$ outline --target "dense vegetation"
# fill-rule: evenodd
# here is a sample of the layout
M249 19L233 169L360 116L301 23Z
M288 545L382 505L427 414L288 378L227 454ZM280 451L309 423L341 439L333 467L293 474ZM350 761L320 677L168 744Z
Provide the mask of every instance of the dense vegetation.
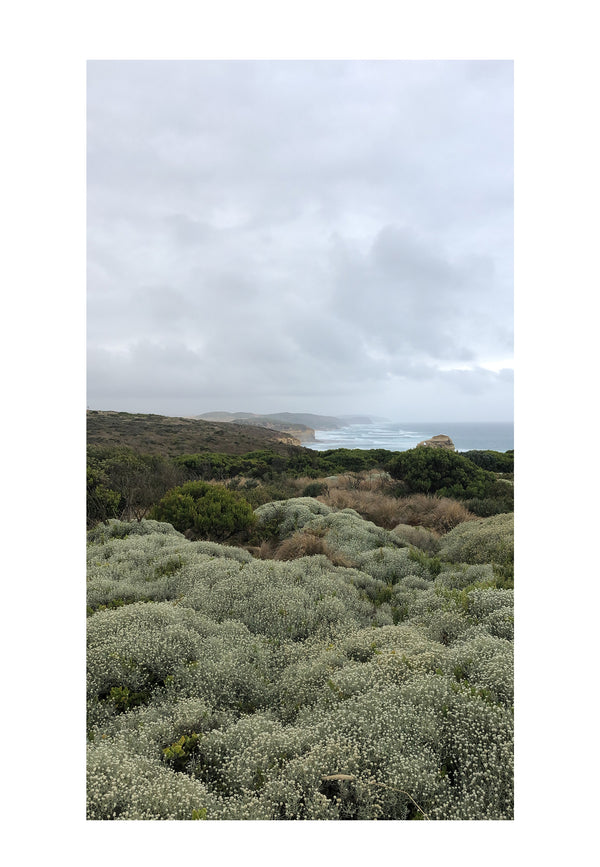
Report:
M144 453L165 456L208 450L219 450L234 454L239 454L263 448L284 452L292 444L297 444L297 440L282 433L260 427L244 426L187 418L170 417L151 414L136 414L120 412L87 411L87 440L89 444L116 446L124 445Z
M95 444L88 449L88 818L93 819L291 819L360 820L511 819L513 815L513 560L512 453L445 454L425 447L405 452L291 449L283 454L261 449L239 455L209 451L154 454Z

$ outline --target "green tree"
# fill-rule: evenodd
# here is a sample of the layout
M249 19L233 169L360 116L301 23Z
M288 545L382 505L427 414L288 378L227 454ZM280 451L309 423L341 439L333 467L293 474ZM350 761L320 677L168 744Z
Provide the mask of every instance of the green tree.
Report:
M121 497L118 492L108 487L108 478L99 466L87 465L87 494L86 498L87 516L87 524L90 528L96 524L118 516Z
M116 505L111 499L111 512L106 517L120 517L126 520L133 518L141 520L166 492L185 479L186 475L184 469L175 465L172 461L161 456L140 454L127 447L114 447L90 446L88 450L88 474L91 473L93 478L101 478L101 485L116 495ZM106 496L103 490L90 492L90 486L88 482L88 501L94 492L95 497ZM93 502L89 502L88 509L93 511ZM98 520L107 520L99 512Z

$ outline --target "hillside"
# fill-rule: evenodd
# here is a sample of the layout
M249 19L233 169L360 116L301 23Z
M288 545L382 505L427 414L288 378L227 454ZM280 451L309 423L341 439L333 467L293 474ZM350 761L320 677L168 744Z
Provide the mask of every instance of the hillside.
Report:
M102 411L87 411L87 441L89 445L128 446L140 452L166 456L207 451L215 451L228 454L242 454L261 449L268 449L285 455L291 446L300 447L300 440L285 433L247 424L241 425L188 418L171 417L158 415Z

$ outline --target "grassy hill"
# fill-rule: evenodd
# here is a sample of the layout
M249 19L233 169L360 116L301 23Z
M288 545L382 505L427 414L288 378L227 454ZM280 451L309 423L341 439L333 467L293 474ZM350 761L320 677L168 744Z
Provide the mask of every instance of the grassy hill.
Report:
M298 439L284 433L250 425L233 425L229 423L147 414L101 411L87 411L87 441L89 445L128 446L140 452L168 457L180 454L210 451L238 455L261 449L268 449L286 455L292 445L301 448Z

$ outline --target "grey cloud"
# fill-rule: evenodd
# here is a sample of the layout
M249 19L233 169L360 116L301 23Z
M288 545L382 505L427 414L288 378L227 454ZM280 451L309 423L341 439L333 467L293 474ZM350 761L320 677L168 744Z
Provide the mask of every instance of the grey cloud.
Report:
M105 408L166 407L185 414L224 407L256 410L369 411L387 415L391 384L400 382L419 416L436 400L436 388L461 397L477 396L473 412L491 412L495 398L510 415L509 384L480 366L512 352L512 66L507 62L244 61L96 61L88 66L88 402ZM410 382L428 385L424 392L406 390ZM467 364L471 370L442 370Z

